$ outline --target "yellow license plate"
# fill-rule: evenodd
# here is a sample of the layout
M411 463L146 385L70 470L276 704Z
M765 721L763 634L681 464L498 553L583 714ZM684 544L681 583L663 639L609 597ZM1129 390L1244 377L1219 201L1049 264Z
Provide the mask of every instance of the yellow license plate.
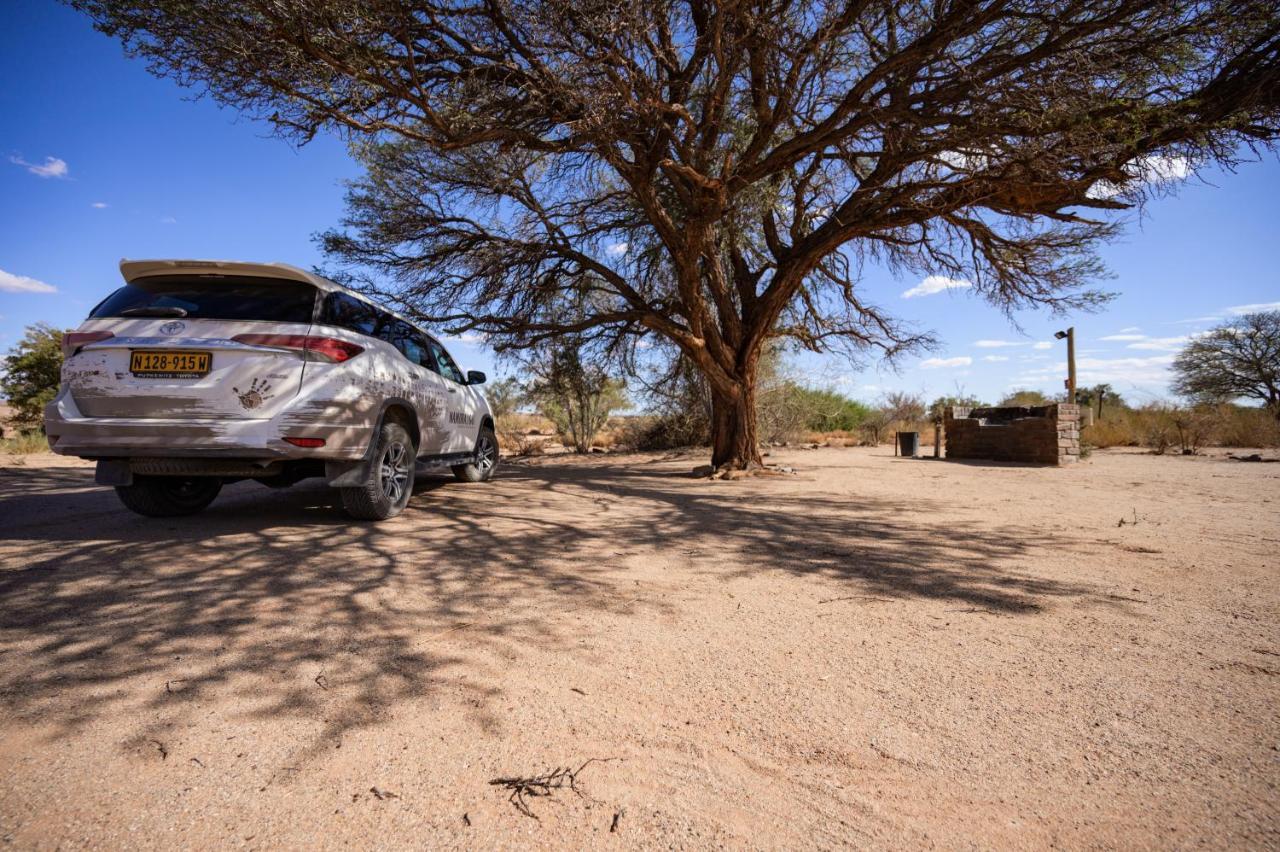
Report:
M210 371L211 353L207 352L178 350L136 350L131 352L130 370L135 376L155 378L192 378L204 376Z

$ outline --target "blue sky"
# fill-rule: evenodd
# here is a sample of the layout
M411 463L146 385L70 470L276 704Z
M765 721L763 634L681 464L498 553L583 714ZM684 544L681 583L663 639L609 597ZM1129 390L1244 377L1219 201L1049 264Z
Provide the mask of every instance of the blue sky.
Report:
M26 325L41 319L66 328L79 324L91 306L120 283L116 266L121 257L190 257L282 261L308 268L323 261L311 237L339 221L344 182L359 173L336 138L320 138L299 150L270 135L268 129L149 75L140 62L126 60L118 43L93 31L84 17L53 2L0 3L0 188L0 351L12 347ZM893 388L938 395L962 389L993 401L1014 386L1059 391L1065 371L1065 346L1052 341L1053 330L1075 324L1081 382L1107 381L1136 401L1166 394L1167 364L1184 338L1248 305L1280 305L1280 277L1276 272L1280 233L1280 163L1268 156L1231 174L1215 170L1184 181L1176 197L1156 200L1103 255L1116 277L1102 286L1120 294L1103 312L1062 320L1039 311L1019 314L1020 334L1002 315L960 287L904 298L924 282L868 269L864 291L871 300L938 334L943 343L939 351L903 362L897 372L870 366L858 372L837 359L804 356L794 366L812 384L833 386L868 401ZM492 356L474 341L452 341L451 347L465 368L493 369Z

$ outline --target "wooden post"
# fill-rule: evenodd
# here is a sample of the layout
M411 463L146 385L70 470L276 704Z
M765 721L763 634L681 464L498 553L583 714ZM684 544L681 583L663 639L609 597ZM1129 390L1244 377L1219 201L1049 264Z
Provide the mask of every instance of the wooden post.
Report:
M1077 401L1077 387L1075 354L1074 331L1074 327L1068 327L1067 332L1068 381L1068 403L1075 405Z

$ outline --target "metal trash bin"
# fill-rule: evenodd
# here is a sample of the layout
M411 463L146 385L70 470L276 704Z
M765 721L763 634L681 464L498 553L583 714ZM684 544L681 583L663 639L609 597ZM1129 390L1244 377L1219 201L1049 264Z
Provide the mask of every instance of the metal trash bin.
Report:
M902 457L908 457L915 458L919 457L920 433L913 431L898 432L899 452Z

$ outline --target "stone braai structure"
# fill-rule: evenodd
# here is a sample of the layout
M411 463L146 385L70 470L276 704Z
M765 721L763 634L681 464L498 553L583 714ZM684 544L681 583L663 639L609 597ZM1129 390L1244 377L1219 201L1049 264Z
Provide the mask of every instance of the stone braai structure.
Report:
M965 459L983 459L1057 465L1072 463L1079 459L1079 405L1052 404L1047 406L970 408L966 407L946 407L944 415L946 458Z

